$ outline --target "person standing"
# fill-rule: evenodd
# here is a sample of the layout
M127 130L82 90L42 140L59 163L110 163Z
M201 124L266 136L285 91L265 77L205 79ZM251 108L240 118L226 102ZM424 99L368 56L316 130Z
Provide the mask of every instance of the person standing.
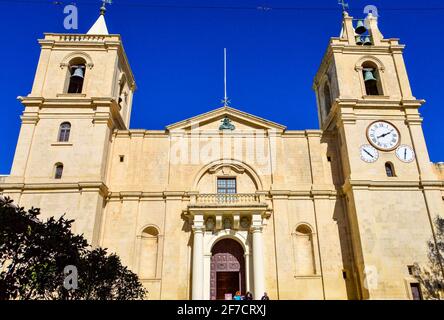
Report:
M233 299L234 300L242 300L241 294L240 291L237 291Z
M247 292L245 296L245 299L243 300L253 300L253 296L251 292Z
M267 292L264 292L264 294L261 299L262 300L270 300L268 295Z

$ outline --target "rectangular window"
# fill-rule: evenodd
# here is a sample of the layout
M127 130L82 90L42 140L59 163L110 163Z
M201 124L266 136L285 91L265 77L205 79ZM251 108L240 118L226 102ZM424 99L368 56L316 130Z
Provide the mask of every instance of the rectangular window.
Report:
M412 294L413 300L423 300L421 291L419 283L410 283L411 290Z
M236 187L236 179L234 178L218 178L217 183L217 193L220 194L234 194L237 192Z
M408 271L409 275L414 275L414 266L412 265L410 265L406 268L408 268Z

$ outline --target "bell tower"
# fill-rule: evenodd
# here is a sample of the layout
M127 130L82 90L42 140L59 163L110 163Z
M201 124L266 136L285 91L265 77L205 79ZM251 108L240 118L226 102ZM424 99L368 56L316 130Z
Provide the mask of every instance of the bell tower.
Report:
M90 30L85 34L63 34L45 33L44 38L39 41L41 52L31 93L26 96L18 98L24 106L21 128L11 173L6 182L5 192L23 207L40 207L45 216L58 216L66 212L69 218L75 219L74 230L83 233L93 244L97 243L101 216L107 191L107 164L113 130L124 130L129 128L133 94L136 87L134 78L123 47L120 35L108 33L104 15L106 10L102 7L100 16Z
M355 19L344 11L341 35L331 39L313 85L317 98L319 121L325 139L330 145L330 155L337 164L339 175L337 187L346 206L354 268L352 273L358 291L358 297L362 299L412 299L412 279L407 266L427 262L427 241L434 238L434 230L431 222L438 215L444 213L438 179L433 172L422 129L422 119L418 110L426 101L416 99L412 93L403 57L404 45L400 44L399 39L384 38L378 26L378 19L370 14L365 19Z

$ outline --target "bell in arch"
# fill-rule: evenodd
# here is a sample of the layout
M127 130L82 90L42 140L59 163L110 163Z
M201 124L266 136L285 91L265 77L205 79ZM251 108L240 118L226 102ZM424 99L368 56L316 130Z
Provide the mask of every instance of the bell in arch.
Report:
M365 69L364 72L365 72L364 75L364 81L367 82L373 81L377 81L377 80L374 75L373 70L374 69Z
M357 23L357 27L355 28L355 32L360 35L361 34L365 33L367 30L367 28L366 28L364 23L363 20L359 20Z
M79 78L83 79L84 77L84 72L82 66L73 66L74 70L73 74L70 76L73 78Z
M356 36L356 44L359 45L363 45L362 37L360 36Z

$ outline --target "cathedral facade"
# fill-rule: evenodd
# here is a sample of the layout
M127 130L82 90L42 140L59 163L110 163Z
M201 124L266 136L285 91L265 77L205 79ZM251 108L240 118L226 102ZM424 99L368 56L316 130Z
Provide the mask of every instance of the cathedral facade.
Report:
M137 274L148 291L147 299L222 299L236 291L251 292L259 299L266 291L271 299L421 299L421 288L411 273L412 264L427 264L427 241L433 240L435 216L444 215L444 164L431 164L425 142L419 108L425 103L413 96L403 58L404 46L396 39L385 39L379 30L377 19L369 15L365 31L361 23L344 13L341 36L331 39L313 84L317 100L320 129L295 131L268 120L225 106L168 126L163 130L129 129L133 94L136 84L119 35L108 34L103 14L87 34L46 34L40 41L41 53L31 94L19 98L24 106L20 133L10 175L0 179L0 193L10 197L21 206L42 208L42 217L66 215L75 221L72 231L84 234L92 245L104 247L118 254L124 264Z

